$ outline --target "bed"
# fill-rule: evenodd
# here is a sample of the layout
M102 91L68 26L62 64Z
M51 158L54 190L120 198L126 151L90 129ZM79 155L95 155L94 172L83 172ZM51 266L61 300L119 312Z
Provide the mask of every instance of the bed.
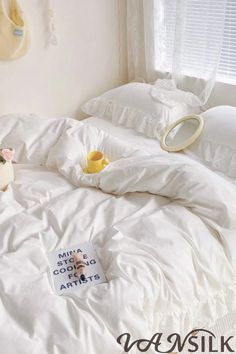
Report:
M158 140L144 137L133 130L115 126L107 121L93 117L80 122L69 119L42 120L35 117L12 117L0 120L0 141L16 148L15 182L10 184L6 192L0 192L0 250L1 254L0 269L0 318L1 324L0 341L3 354L63 354L77 352L84 354L119 354L124 352L125 338L117 340L120 335L129 333L133 341L143 338L150 339L156 333L163 333L163 351L171 347L165 337L177 331L183 337L191 330L203 328L213 331L216 336L234 334L236 302L235 268L236 192L233 184L192 159L176 154L171 155L161 150ZM48 269L47 252L88 240L94 244L108 282L94 287L88 287L64 296L57 296L53 291ZM95 146L105 150L106 154L112 156L110 165L97 175L85 175L82 170L85 154ZM138 348L134 345L129 352L138 353ZM151 345L147 353L158 352Z

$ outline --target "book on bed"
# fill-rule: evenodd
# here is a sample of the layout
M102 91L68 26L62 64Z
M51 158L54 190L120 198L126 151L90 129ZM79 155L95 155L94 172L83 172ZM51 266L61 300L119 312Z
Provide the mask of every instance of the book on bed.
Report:
M96 254L95 250L91 242L81 244L77 244L64 249L57 250L49 253L48 255L50 272L53 286L55 293L59 295L65 294L83 288L87 286L91 286L106 282L106 278ZM85 266L84 276L80 276L77 271L74 256L76 254L80 256Z

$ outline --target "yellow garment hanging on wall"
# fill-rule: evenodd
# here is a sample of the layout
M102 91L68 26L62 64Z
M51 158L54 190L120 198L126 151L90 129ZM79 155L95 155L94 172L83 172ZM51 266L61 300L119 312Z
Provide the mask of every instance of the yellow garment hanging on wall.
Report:
M7 60L16 59L26 54L30 43L28 29L26 25L19 6L16 0L10 0L10 11L8 15L6 10L4 6L3 0L0 0L0 60Z

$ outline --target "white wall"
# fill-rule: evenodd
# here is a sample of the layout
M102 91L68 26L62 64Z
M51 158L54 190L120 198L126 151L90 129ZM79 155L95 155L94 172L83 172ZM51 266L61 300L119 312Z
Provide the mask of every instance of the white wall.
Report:
M32 43L28 54L24 57L15 61L0 62L0 114L11 113L34 113L44 116L67 116L81 118L80 105L89 98L127 81L126 55L125 0L54 0L55 24L59 42L57 47L47 47L47 20L45 13L47 0L18 0L28 21L32 39Z

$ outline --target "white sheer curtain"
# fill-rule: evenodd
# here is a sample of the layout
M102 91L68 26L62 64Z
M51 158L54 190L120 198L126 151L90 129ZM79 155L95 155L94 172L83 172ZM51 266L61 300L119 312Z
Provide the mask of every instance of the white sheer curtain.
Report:
M155 27L154 20L155 22L154 9L155 1L151 0L127 0L127 31L128 65L129 80L148 81L155 79L155 46Z
M171 105L181 101L195 107L203 106L207 101L214 85L221 52L224 31L225 11L227 0L127 0L128 58L129 79L150 82L154 82L158 78L152 91L153 98L157 100Z

